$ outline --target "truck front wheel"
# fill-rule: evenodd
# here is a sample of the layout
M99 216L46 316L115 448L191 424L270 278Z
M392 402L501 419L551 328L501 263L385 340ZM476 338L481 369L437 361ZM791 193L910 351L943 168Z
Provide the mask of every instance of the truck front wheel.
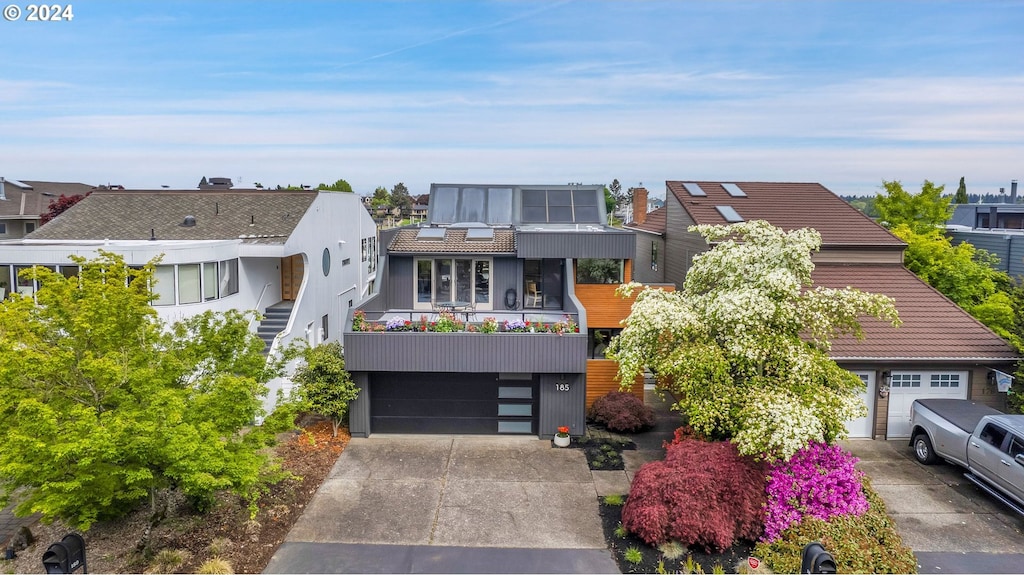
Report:
M926 434L922 433L915 436L913 440L914 453L916 460L922 464L929 465L934 464L938 459L934 452L931 442Z

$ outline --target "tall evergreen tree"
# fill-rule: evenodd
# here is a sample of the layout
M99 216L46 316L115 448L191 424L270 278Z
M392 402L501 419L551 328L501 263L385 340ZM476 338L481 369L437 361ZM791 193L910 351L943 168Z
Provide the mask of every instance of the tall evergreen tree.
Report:
M959 186L956 193L952 203L957 204L965 204L969 203L965 182L965 178L961 177L959 182Z

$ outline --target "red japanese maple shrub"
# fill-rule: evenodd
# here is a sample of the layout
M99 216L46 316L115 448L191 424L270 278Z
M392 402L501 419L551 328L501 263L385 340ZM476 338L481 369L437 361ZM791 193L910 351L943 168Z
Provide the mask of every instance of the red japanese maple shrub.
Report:
M615 391L595 399L588 412L588 419L596 423L603 425L610 431L631 433L641 431L653 427L655 422L653 409L636 396L629 393Z
M622 525L652 546L674 540L688 546L697 544L709 552L723 551L739 539L755 540L763 534L764 506L766 502L766 468L764 463L740 456L734 446L727 442L705 442L685 438L667 445L665 459L646 464L638 470L622 513Z

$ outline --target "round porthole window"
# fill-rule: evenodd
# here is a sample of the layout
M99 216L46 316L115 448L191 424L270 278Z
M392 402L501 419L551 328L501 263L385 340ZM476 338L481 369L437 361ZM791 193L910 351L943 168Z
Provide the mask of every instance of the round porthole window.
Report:
M328 276L330 271L331 263L331 257L329 248L325 248L323 251L322 260L322 268L324 276Z

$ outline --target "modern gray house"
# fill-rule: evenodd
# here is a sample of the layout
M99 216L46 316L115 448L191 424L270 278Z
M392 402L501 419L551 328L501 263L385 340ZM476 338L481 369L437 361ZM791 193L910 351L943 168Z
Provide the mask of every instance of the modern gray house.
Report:
M994 204L959 204L954 206L954 212L946 227L947 234L954 245L965 242L995 255L999 258L999 269L1014 277L1024 277L1024 205L1016 203L1017 189L1017 182L1013 181L1011 188L1010 203Z
M615 287L630 279L635 246L634 232L607 226L602 185L498 185L432 184L426 223L381 232L382 257L377 294L352 310L344 333L346 367L362 391L350 409L350 430L353 436L387 433L525 434L550 437L562 425L574 436L585 432L585 406L600 394L618 388L616 364L600 355L601 343L628 313L629 302L613 295Z

